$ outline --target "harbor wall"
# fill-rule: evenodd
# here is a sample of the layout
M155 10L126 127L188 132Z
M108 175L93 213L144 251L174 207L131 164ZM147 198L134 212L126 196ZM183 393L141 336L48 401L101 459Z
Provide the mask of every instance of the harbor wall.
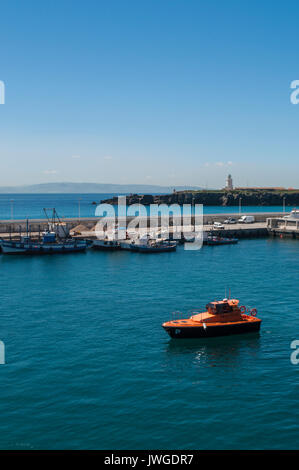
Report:
M12 221L8 220L0 221L0 234L10 234L26 233L27 220L16 220ZM89 231L93 228L99 219L97 218L85 218L83 217L79 219L75 218L64 219L64 222L70 231L79 225L84 225ZM239 218L241 216L237 213L234 214L230 213L228 214L208 214L203 216L203 221L204 225L213 224L214 221L222 222L229 217ZM31 219L29 222L29 227L30 231L36 233L40 231L43 231L48 228L48 221L45 219ZM246 214L254 215L256 223L266 223L266 219L272 217L279 217L285 215L284 213L248 213ZM135 217L127 217L127 224L131 222ZM160 216L158 219L158 226L162 225ZM249 226L245 224L242 228L248 230ZM170 225L172 225L172 217L169 217ZM147 224L149 227L149 218L147 218ZM229 231L233 230L233 224ZM194 222L194 218L192 218L192 222Z
M212 234L213 235L222 237L233 238L243 239L246 238L259 238L266 237L269 235L268 230L266 227L248 227L248 225L245 225L241 228L233 228L221 230L211 230Z

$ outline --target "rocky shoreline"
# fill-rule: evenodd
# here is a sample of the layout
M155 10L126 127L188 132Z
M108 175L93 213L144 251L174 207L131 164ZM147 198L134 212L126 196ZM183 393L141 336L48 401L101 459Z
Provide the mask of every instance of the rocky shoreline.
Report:
M180 204L202 204L208 206L238 206L241 197L242 206L282 206L285 199L285 206L294 206L299 205L299 191L249 191L239 191L235 190L231 191L222 191L198 191L194 192L190 191L174 192L172 194L156 195L148 195L132 194L127 196L127 205L136 204L150 205L151 204ZM102 201L104 203L116 205L118 201L117 197L113 197Z

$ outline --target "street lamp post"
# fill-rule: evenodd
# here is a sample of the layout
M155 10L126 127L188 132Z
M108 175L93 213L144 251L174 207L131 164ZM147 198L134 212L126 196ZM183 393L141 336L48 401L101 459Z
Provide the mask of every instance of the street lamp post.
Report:
M10 200L11 206L11 220L13 220L13 209L14 199L12 199Z
M285 203L286 199L287 198L283 197L283 211L285 214Z
M242 199L240 196L239 201L239 214L241 214L241 203Z
M80 208L81 198L79 198L78 201L78 218L80 221Z

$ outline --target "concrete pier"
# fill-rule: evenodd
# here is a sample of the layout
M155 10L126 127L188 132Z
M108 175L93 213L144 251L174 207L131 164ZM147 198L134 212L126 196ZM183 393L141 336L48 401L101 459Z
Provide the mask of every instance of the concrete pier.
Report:
M252 215L255 217L255 224L241 224L227 225L226 230L257 228L265 228L267 219L274 215L277 217L282 217L285 213L253 213L247 212L246 215ZM27 219L23 219L21 220L0 220L0 234L11 234L25 233L26 231ZM70 230L79 225L83 225L90 231L100 219L95 217L81 217L79 218L66 218L62 220ZM226 214L207 214L203 216L203 222L207 229L211 229L211 226L215 221L223 223L228 217L232 217L236 219L240 217L240 213L230 213ZM30 231L36 233L44 230L48 228L48 221L45 219L29 219L29 225ZM131 222L135 217L127 217L127 224ZM173 224L173 219L170 215L169 219L171 227ZM159 216L158 221L158 226L161 226L161 219ZM149 227L149 218L147 218L147 223Z
M25 233L27 229L27 220L24 219L20 220L0 220L0 234L17 234L21 232ZM97 220L96 218L72 218L68 219L64 219L63 221L70 230L80 224L82 224L88 228L92 228L96 224ZM42 232L48 228L48 223L47 219L29 219L28 223L30 231L36 233L40 231Z
M230 238L236 238L240 239L245 238L254 238L267 237L269 234L265 223L257 223L255 224L247 224L225 225L224 229L220 230L216 230L208 226L204 226L204 231L208 232L213 235Z
M239 218L240 214L208 214L203 216L204 231L225 237L247 238L264 237L268 236L269 232L269 224L267 221L273 213L246 213L255 216L255 223L247 224L224 224L224 229L218 230L213 227L213 222L219 222L223 223L228 217ZM75 236L90 238L96 238L94 228L99 219L94 217L88 218L80 217L82 218L71 218L63 220L67 227L72 233L72 229L83 225L79 233L75 233ZM27 220L16 220L12 221L4 220L0 222L0 237L3 238L15 237L26 233L27 227ZM48 221L45 219L31 219L29 222L29 228L31 236L36 236L48 228ZM170 215L169 219L170 229L170 238L172 238L175 230L175 221ZM166 218L157 217L156 222L157 228L161 227ZM150 219L143 219L143 225L149 227L150 225ZM126 226L135 218L133 217L127 217ZM275 213L276 217L281 218L286 214L280 213ZM123 226L123 220L118 221L120 226Z

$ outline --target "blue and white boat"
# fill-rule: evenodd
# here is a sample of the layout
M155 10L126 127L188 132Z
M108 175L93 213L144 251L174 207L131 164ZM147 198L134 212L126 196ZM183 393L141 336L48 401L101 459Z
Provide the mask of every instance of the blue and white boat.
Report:
M55 209L53 209L53 218L51 223L49 219L49 228L43 233L41 238L36 239L29 237L29 230L28 219L27 222L27 234L24 236L20 236L18 240L14 239L1 239L0 244L3 254L28 254L32 255L51 254L62 254L85 251L88 245L87 240L78 239L70 237L64 226L58 218L58 222L55 221L55 214L57 216Z
M47 232L43 236L42 241L37 241L33 240L29 237L25 236L18 240L1 240L0 243L3 254L28 254L32 255L37 254L39 255L44 254L53 254L60 253L64 254L74 252L81 252L86 250L87 246L87 241L83 240L71 239L62 240L62 241L57 240L55 233Z

